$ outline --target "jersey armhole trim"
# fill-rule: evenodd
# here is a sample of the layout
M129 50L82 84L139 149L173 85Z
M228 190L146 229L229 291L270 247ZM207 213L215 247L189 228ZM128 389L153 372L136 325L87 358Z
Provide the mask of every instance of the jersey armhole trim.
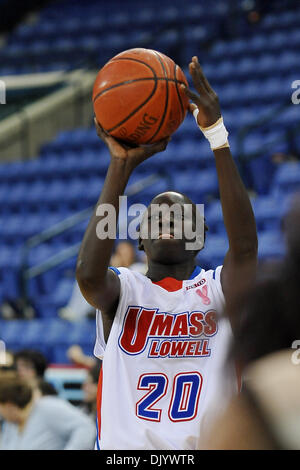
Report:
M122 274L121 273L116 267L110 266L107 268L111 270L114 272L118 275Z

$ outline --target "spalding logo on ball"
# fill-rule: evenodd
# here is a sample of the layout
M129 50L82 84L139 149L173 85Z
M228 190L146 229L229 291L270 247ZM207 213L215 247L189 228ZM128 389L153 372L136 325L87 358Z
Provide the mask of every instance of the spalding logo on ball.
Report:
M120 53L107 62L99 72L96 78L93 89L93 103L95 115L100 125L111 135L121 141L136 145L153 143L170 136L179 126L186 116L189 100L179 86L183 84L188 85L184 74L180 67L171 59L165 55L155 50L140 48L135 48Z

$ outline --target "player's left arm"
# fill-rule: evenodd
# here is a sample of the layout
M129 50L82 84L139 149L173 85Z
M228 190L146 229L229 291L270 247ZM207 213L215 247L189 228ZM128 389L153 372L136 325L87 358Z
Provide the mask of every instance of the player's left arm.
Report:
M198 62L197 56L193 58L189 68L197 94L185 89L187 95L194 102L190 106L190 110L197 113L197 122L201 129L209 140L214 154L219 185L220 198L222 207L224 222L229 242L229 249L226 255L221 273L221 282L227 305L227 312L234 328L237 319L236 315L238 311L237 304L238 295L241 290L246 288L255 276L257 264L257 250L258 244L255 219L249 197L233 159L227 139L227 133L221 118L221 112L218 97L208 82ZM208 128L209 134L205 133Z

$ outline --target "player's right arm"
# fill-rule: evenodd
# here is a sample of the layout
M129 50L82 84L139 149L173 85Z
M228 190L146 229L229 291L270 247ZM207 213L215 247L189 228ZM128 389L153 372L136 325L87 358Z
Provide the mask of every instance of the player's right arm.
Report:
M82 293L85 298L92 306L113 318L118 304L120 293L120 281L118 277L112 270L108 269L114 245L114 239L110 238L101 239L97 234L97 226L102 219L107 217L107 213L101 216L95 215L99 205L110 204L110 210L114 212L115 216L109 223L117 225L119 210L119 196L123 195L130 176L136 166L156 153L165 150L169 139L144 147L128 148L106 133L95 120L97 133L107 146L111 155L111 159L106 176L102 191L84 236L78 256L76 271L76 278Z

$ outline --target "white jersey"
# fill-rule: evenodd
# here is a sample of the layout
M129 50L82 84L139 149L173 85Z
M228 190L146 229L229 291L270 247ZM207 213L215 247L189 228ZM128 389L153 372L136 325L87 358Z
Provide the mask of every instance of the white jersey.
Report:
M217 412L223 409L238 387L235 368L231 367L224 372L224 364L232 334L229 322L223 315L224 299L220 281L221 265L215 270L206 271L197 267L189 280L179 281L170 277L155 283L141 273L122 268L115 270L119 276L121 285L120 300L107 343L104 340L101 312L97 310L97 335L94 354L103 361L98 390L98 428L97 449L129 449L162 449L195 450L201 436Z

